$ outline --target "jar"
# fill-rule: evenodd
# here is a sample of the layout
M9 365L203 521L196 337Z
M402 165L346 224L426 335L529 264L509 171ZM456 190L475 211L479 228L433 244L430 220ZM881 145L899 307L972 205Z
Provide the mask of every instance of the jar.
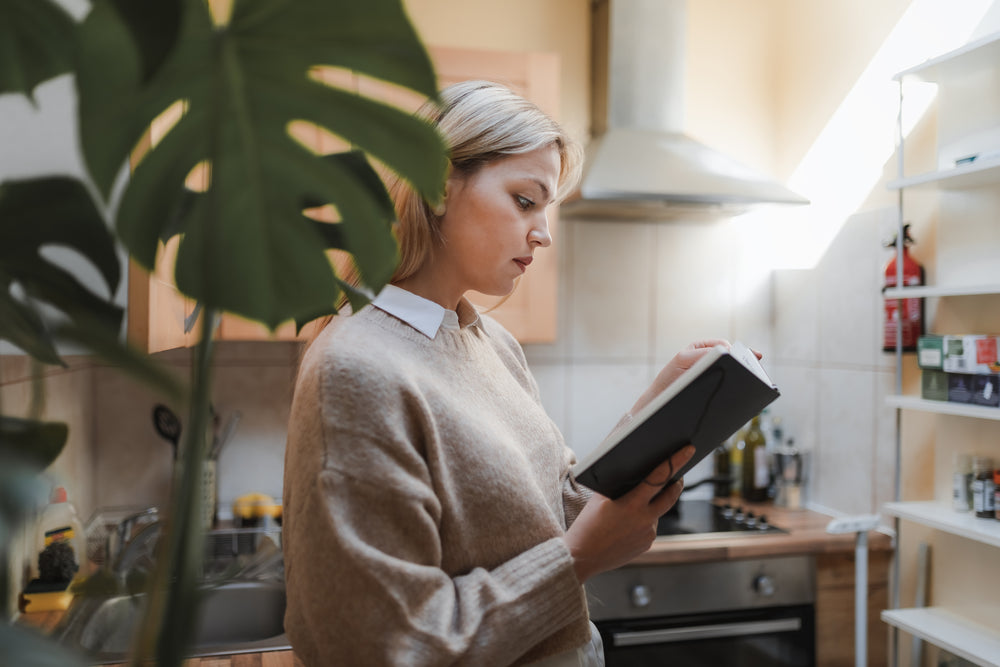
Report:
M965 512L972 509L972 500L971 488L973 475L971 457L967 454L956 453L954 456L953 475L953 508L957 511Z
M994 518L995 514L994 503L995 498L994 473L991 457L975 456L973 460L973 509L976 517L989 518Z

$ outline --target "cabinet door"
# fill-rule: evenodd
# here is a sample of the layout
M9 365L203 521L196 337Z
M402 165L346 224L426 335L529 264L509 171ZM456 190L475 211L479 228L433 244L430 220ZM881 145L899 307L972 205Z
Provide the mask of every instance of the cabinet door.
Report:
M557 54L431 47L429 51L442 87L462 80L485 79L502 83L534 102L554 118L558 118L559 64ZM176 239L160 250L156 272L151 275L134 263L130 264L128 322L129 339L139 348L151 352L192 345L196 340L197 327L185 335L184 322L195 305L176 290L172 282L172 269L176 252ZM530 270L520 280L513 294L505 300L474 293L469 296L475 304L502 323L522 343L552 342L556 338L558 254L558 210L549 210L549 228L555 243L537 254ZM369 95L412 111L423 101L420 96L401 88L332 68L316 68L312 75L318 79ZM222 318L216 334L218 340L296 340L294 324L288 322L273 333L261 325L227 313ZM308 123L300 122L290 129L303 144L322 154L344 150L347 146L341 139ZM133 165L177 120L182 110L178 106L158 118L133 157ZM188 185L197 190L205 177L194 171ZM318 209L312 213L322 220L325 211Z

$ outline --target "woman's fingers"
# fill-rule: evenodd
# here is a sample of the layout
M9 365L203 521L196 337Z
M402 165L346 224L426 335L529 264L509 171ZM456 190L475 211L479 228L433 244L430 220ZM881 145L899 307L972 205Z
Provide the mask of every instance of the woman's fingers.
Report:
M659 495L673 478L676 472L682 468L691 458L695 452L695 448L690 444L675 453L665 461L657 466L632 493L640 494L647 503Z

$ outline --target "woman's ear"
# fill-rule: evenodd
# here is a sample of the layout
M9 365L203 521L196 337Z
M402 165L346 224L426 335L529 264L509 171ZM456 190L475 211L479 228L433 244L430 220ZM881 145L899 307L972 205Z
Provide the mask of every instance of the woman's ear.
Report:
M446 212L447 208L446 203L448 199L452 181L450 176L445 182L445 189L441 201L432 209L432 213L437 217L442 217Z

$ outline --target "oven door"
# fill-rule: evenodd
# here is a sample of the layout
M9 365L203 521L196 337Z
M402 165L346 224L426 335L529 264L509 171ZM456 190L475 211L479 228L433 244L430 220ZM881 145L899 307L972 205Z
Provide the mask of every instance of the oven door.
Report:
M607 667L748 667L810 667L814 665L815 635L813 606L808 605L703 614L597 622L604 644Z

